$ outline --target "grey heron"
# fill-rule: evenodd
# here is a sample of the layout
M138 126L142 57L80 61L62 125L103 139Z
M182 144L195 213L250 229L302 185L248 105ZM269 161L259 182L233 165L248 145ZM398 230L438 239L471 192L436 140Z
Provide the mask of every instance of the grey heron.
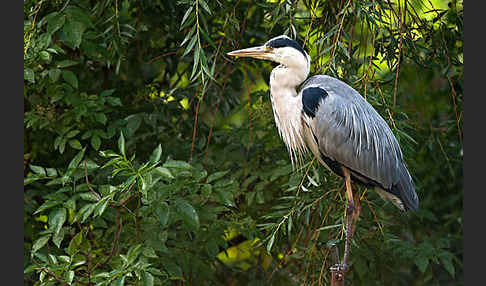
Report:
M309 78L311 59L307 52L294 40L282 34L267 41L264 45L232 51L229 56L249 57L272 61L280 64L272 70L270 77L270 95L275 122L280 136L288 149L292 163L309 151L316 157L318 161L339 176L345 178L346 194L348 205L346 209L346 235L344 255L342 263L336 266L344 272L348 270L350 243L354 232L353 217L356 211L351 184L353 182L369 187L374 187L382 198L390 201L402 211L417 210L419 202L412 179L404 161L401 149L390 127L374 108L352 87L340 80L326 75L316 75ZM295 90L300 84L300 91Z

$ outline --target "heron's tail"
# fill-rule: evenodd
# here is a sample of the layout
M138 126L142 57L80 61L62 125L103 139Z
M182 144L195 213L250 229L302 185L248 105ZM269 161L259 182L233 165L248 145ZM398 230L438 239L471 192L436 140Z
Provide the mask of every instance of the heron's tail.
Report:
M413 210L412 211L418 210L419 204L419 200L415 190L414 184L406 166L402 163L399 170L399 179L397 183L392 186L391 192L395 194L400 198L403 203L405 211Z

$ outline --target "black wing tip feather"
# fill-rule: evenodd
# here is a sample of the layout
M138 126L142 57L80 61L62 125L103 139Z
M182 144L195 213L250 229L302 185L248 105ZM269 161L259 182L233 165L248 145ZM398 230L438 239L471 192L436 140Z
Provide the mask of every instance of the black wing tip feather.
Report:
M397 184L393 185L391 189L392 193L398 196L403 203L405 211L417 211L419 208L419 200L411 177L404 164L401 171L400 179Z

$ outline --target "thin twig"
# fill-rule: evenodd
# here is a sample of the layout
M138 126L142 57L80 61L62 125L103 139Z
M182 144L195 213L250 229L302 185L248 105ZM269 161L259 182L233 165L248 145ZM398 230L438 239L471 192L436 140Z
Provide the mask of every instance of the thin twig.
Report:
M86 182L89 189L95 196L98 200L101 200L102 197L91 187L88 177L88 171L87 167L86 160L84 160L85 177Z
M99 266L103 267L104 266L109 262L114 255L116 250L117 249L123 224L122 223L122 219L119 215L119 211L118 208L115 208L116 212L116 216L115 220L116 224L116 228L114 236L114 240L111 251L107 258L106 258L104 262L96 264L91 271L93 271Z
M398 77L400 68L402 49L402 38L403 40L402 32L403 26L405 22L405 20L404 19L402 24L402 19L406 17L402 17L402 13L401 9L400 0L398 0L399 13L399 17L398 21L399 25L399 47L397 65L395 77L394 87L393 100L393 107L397 106L396 105L396 101L398 82Z
M63 283L63 285L69 285L66 280L62 277L58 276L54 273L50 271L47 267L41 265L34 260L31 261L40 268L40 270L44 272L55 279L57 281ZM78 278L73 278L74 281L80 284L85 285L90 285L90 283L83 282L77 279Z
M153 58L146 62L144 63L146 64L150 64L159 59L170 55L180 54L184 52L184 49L178 49L178 50L165 53L157 56ZM205 48L211 45L209 44L204 44L206 45L202 45L201 48ZM215 42L222 42L222 39L218 39L220 40L216 40ZM195 47L191 49L192 52L195 48Z
M339 26L331 52L328 63L328 69L331 65L331 61L334 62L334 55L339 42L339 40L344 21L345 15L346 12L344 10L346 10L351 1L352 0L348 0L348 1L343 9L343 13L341 17Z
M248 161L249 152L250 150L250 146L252 131L251 109L251 104L250 87L248 81L248 76L245 63L244 65L243 63L244 76L245 88L247 89L248 103L248 114L249 128L249 132L247 144L247 148L245 158L243 172L244 175L245 173Z
M232 68L227 69L223 79L223 84L219 94L218 101L217 99L216 105L213 112L213 116L208 136L206 145L205 156L204 162L206 162L208 158L209 152L209 146L212 136L214 125L216 120L216 116L219 109L219 106L222 100L222 96L221 93L224 92L225 87L229 78L229 75L233 72L234 68L235 67L230 67ZM225 61L224 66L226 63Z
M310 31L312 27L312 25L317 13L317 9L320 3L320 0L318 0L315 6L311 9L312 13L312 16L307 30L303 45L303 48L305 48L305 46L309 38Z
M366 71L366 76L364 88L364 98L367 99L367 84L369 81L369 72L371 68L372 64L372 60L374 55L375 50L374 45L375 45L376 33L376 27L373 26L372 33L372 38L371 49L369 59L368 67ZM374 76L374 72L373 71L373 76L371 77L373 80ZM370 27L371 29L371 24ZM366 43L368 42L367 40ZM366 48L365 51L366 53Z

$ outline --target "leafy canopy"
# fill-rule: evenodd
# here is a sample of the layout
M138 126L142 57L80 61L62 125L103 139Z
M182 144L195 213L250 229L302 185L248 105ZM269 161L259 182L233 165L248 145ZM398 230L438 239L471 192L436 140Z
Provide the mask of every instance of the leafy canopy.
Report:
M342 79L360 92L383 116L398 139L415 182L420 200L420 211L404 214L378 197L374 191L356 186L361 213L351 251L352 268L347 278L352 285L463 285L462 210L463 22L462 1L382 1L244 0L118 1L49 1L25 0L24 9L24 285L328 285L333 245L343 250L345 199L342 180L309 157L297 170L292 170L288 154L275 129L267 85L272 63L253 60L234 61L224 55L231 50L259 44L278 34L286 34L301 42L312 58L311 74L323 73Z

